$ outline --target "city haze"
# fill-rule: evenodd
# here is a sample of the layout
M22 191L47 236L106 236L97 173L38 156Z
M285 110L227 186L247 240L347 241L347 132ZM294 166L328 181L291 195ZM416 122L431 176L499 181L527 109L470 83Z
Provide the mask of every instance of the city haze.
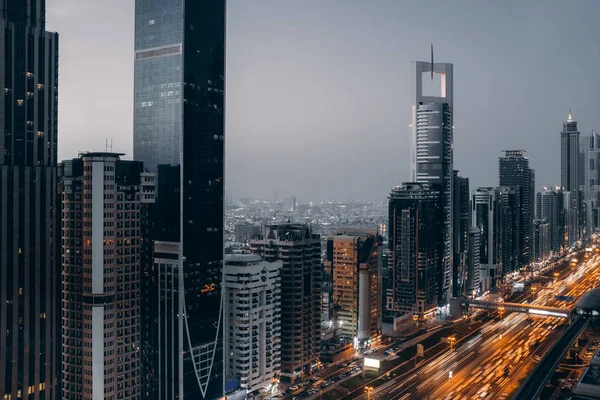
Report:
M562 1L508 1L502 2L456 1L400 2L392 0L354 1L229 0L227 35L227 191L233 198L251 196L271 200L276 189L280 198L293 195L302 203L330 198L384 201L392 186L409 179L410 115L410 61L430 59L430 43L434 43L436 62L454 63L454 166L476 186L498 184L498 159L503 149L525 149L536 174L536 188L560 183L559 169L560 131L570 108L583 136L589 133L598 116L597 98L600 82L597 71L600 64L600 27L595 19L600 12L600 3L592 0L576 2L577 8ZM133 49L134 1L48 0L48 28L60 32L59 159L73 158L80 150L104 150L106 138L112 138L112 149L132 156Z

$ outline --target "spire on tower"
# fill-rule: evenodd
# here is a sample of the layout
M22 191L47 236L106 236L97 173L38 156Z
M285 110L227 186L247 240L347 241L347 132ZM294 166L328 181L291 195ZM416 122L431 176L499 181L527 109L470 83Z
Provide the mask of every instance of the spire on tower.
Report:
M433 45L431 42L431 79L433 82L434 68L434 58L433 49Z
M571 122L572 120L571 108L569 108L568 121Z

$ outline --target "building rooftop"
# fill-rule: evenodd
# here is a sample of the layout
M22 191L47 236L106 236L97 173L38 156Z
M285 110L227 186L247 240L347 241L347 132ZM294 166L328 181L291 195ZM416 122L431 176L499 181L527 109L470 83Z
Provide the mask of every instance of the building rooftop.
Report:
M225 264L230 265L253 265L261 262L262 258L258 255L249 253L239 253L235 254L229 254L225 255Z

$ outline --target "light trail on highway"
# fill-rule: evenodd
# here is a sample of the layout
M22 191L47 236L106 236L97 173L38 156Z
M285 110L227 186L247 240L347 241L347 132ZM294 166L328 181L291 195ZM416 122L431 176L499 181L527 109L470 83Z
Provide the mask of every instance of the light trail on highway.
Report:
M455 348L447 351L406 373L390 380L374 388L370 395L371 399L392 400L427 399L451 399L455 400L478 399L505 399L517 389L516 382L532 371L535 361L531 355L548 347L559 338L567 321L560 318L513 313L505 313L504 317L486 323L480 327L478 334L470 339L457 344ZM569 268L563 278L550 282L539 288L535 294L524 293L519 300L525 303L570 309L574 306L573 302L554 299L557 295L573 297L575 301L586 292L598 286L600 275L600 257L596 256L585 262L576 268Z

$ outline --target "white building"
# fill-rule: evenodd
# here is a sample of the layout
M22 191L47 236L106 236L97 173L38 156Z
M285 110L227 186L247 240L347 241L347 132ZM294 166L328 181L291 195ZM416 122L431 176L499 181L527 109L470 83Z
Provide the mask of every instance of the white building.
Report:
M281 368L280 343L281 322L280 277L281 261L271 262L263 261L260 256L252 254L235 254L225 256L223 275L224 303L224 360L225 382L239 377L240 386L250 393L258 393L261 389L270 387L277 382Z

